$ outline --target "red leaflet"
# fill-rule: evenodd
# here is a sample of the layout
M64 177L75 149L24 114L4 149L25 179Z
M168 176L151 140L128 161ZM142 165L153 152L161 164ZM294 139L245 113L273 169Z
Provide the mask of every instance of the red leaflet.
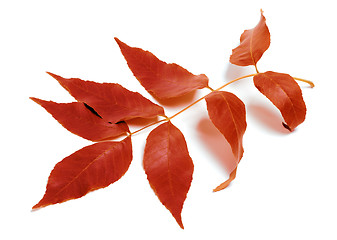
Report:
M182 229L183 227L181 217L181 213L186 196L191 184L193 171L194 168L192 160L189 155L186 143L183 134L170 122L166 122L153 130L149 135L146 142L144 157L144 168L151 186L164 206L169 210L180 226Z
M149 51L145 51L139 48L131 47L122 42L117 38L115 38L126 60L129 67L142 86L149 92L158 98L163 99L171 98L181 96L197 89L201 89L208 86L208 79L206 75L202 74L198 75L194 75L185 69L178 65L173 63L172 64L168 64L160 60Z
M30 98L34 101L40 105L44 108L64 127L71 132L79 136L92 141L101 141L111 139L115 137L119 136L128 131L128 127L126 123L122 122L117 124L109 123L93 113L82 103L78 102L66 103L57 103L50 101L45 101L40 99L34 98Z
M48 72L53 77L77 100L86 103L91 107L101 116L108 121L114 123L121 121L139 117L150 118L160 115L164 115L164 109L160 106L151 102L140 94L136 92L129 91L118 84L112 83L99 83L90 81L86 81L76 78L67 79Z
M268 71L264 73L260 73L254 76L253 80L255 85L259 91L263 94L279 109L286 123L285 127L290 130L294 129L305 120L306 112L306 107L302 95L302 91L297 83L290 75L286 74Z
M123 141L117 142L101 142L85 147L65 158L60 163L56 164L49 177L45 194L38 204L33 207L33 209L44 207L48 205L64 202L71 199L79 198L91 191L106 187L112 183L120 179L128 169L132 159L132 153L131 138L127 137Z
M231 146L233 154L238 160L242 158L243 152L242 141L243 135L246 129L246 113L244 103L237 97L233 94L229 92L221 91L215 91L206 96L206 100L208 113L210 118L213 123L224 136Z
M261 17L259 22L255 28L248 30L244 31L240 38L240 45L236 48L232 50L232 54L230 57L230 62L237 65L241 66L256 65L256 64L262 56L265 51L269 48L270 42L270 34L268 28L266 24L266 20L261 10Z
M237 97L233 94L229 92L221 91L215 91L206 96L205 101L206 99L208 113L210 118L213 123L217 128L224 136L230 145L233 153L238 162L239 162L242 157L244 150L243 151L242 141L246 128L246 115L245 106L243 102ZM213 190L218 191L227 187L231 181L235 178L236 168L231 174L230 179Z

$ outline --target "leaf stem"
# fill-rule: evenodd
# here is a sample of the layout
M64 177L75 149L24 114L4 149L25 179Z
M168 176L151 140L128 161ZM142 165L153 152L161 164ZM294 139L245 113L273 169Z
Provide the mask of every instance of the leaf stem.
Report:
M259 73L256 63L254 65L257 75Z
M215 90L216 91L218 91L227 86L235 82L245 78L252 77L258 74L259 73L254 73L256 74L251 74L240 77L233 80L229 82L228 82Z
M315 87L315 84L311 81L299 78L293 77L295 80L304 82L309 84L311 88Z
M215 90L209 86L205 87L207 88L211 91L213 92Z
M175 114L168 118L171 119L175 117L181 113L185 111L196 104L204 99L208 94L206 95L201 98L200 98L186 107L181 110Z
M181 110L172 116L168 118L171 119L175 117L186 110L193 106L197 103L201 101L206 98L209 94L206 95L200 98L191 104ZM249 74L251 75L246 75L235 79L229 82L214 90L212 91L218 91L227 86L230 84L231 84L239 80L250 77L257 75L255 74Z
M165 121L169 121L180 114L193 106L207 97L210 93L202 97L197 100L181 110L170 117L165 116L164 115L165 119L159 120L150 124L147 125L131 133L130 132L130 136L135 134L147 128L157 124ZM214 91L218 91L227 86L230 84L242 79L254 76L257 74L249 74L235 79L229 82L214 90L212 89L214 88L208 87L208 90L209 88L212 92Z
M130 136L135 134L147 128L157 124L165 121L169 121L180 114L193 106L207 97L210 93L209 93L187 106L170 117L164 116L165 118L152 123L145 126L133 132L129 133ZM242 79L250 77L254 77L255 75L259 74L258 70L257 73L247 75L239 77L235 79L230 81L225 84L214 90L214 89L210 87L206 87L209 89L213 92L214 91L218 91L231 84ZM311 87L312 88L315 86L313 82L304 79L293 77L295 80L304 82L309 84Z
M147 125L135 131L130 133L129 135L131 136L147 128L157 124L161 122L168 121L168 118L164 118L166 119L159 120L150 124Z

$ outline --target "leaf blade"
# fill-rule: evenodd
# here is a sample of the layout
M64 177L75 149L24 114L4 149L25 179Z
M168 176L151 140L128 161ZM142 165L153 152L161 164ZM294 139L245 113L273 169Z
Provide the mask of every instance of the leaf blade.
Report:
M79 198L91 191L106 187L118 180L126 173L132 160L132 151L131 138L129 137L119 142L102 142L87 146L75 152L56 164L49 177L45 193L42 199L37 204L32 207L36 209L53 204L60 203L73 199Z
M85 81L78 78L73 78L67 79L52 73L46 72L58 81L62 87L63 87L77 100L85 103L91 107L101 116L108 121L114 123L139 117L144 118L152 118L160 115L164 115L164 109L160 106L152 102L138 93L130 91L118 84L114 83L99 83L91 81Z
M182 96L195 90L203 88L208 86L208 79L205 74L195 75L178 65L174 63L169 64L158 59L155 55L148 51L145 51L139 48L129 46L115 37L115 39L120 48L123 55L126 60L129 67L137 79L146 90L159 99L167 99Z
M184 228L181 218L181 213L186 196L191 184L193 171L194 168L192 160L188 152L186 142L182 133L170 122L166 122L151 131L146 141L143 162L145 172L152 188L161 202L171 213L181 228Z
M240 45L232 50L232 54L230 57L230 62L236 65L243 66L256 65L262 56L265 51L269 48L270 44L270 35L269 30L266 24L266 20L261 10L261 17L259 22L254 28L244 31L240 37Z
M255 85L257 89L271 101L280 111L286 123L284 127L291 131L304 121L306 116L306 106L302 96L302 92L301 89L295 80L288 74L274 72L270 71L264 73L260 73L254 76L253 80Z
M230 145L234 156L237 160L235 169L231 172L230 177L228 180L218 186L214 191L218 191L223 189L227 187L231 181L235 180L237 166L241 159L244 151L242 142L245 131L247 126L246 119L246 112L244 103L237 97L233 94L229 92L221 91L214 91L205 97L208 113L211 120L215 126L223 135L227 141Z
M247 126L246 121L246 113L244 103L232 93L223 91L215 91L206 96L205 101L206 99L208 113L211 120L216 127L224 136L231 146L233 154L238 160L241 159L243 154L242 139Z
M128 127L125 122L115 123L111 124L101 118L90 111L84 104L80 102L64 103L58 103L51 101L47 101L36 98L31 97L32 100L44 108L48 112L65 128L69 131L79 136L91 141L102 141L114 138L123 134L128 131Z

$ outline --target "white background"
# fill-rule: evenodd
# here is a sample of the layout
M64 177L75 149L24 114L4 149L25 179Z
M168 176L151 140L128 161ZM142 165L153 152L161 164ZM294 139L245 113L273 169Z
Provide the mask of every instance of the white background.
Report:
M336 54L336 4L331 1L139 1L0 1L0 49L1 151L0 184L1 194L0 239L194 239L337 239L337 211L336 102ZM271 35L271 45L258 64L259 71L272 70L311 80L317 85L313 90L300 82L308 111L306 121L290 134L281 125L282 119L277 109L255 89L251 79L245 79L227 88L246 103L248 125L244 140L245 153L238 169L237 178L229 188L214 194L212 189L228 178L225 167L232 159L229 146L208 119L204 101L171 121L184 133L195 166L194 177L182 214L185 230L180 229L171 215L159 201L151 189L142 168L142 155L146 137L151 128L133 136L134 158L129 170L121 180L106 188L93 192L82 198L31 212L31 208L43 195L49 174L55 164L75 151L91 143L68 132L42 108L28 98L32 96L58 102L70 102L74 99L52 78L44 72L49 71L64 77L75 77L100 82L116 82L155 101L140 85L128 68L113 37L117 37L128 44L149 50L166 62L175 62L195 74L205 73L210 79L210 86L216 88L237 77L255 72L253 67L237 67L227 63L232 49L237 46L241 32L256 25L260 17L260 7L264 12ZM209 91L201 90L175 107L168 103L167 115L171 115ZM138 129L141 121L133 121L132 130Z

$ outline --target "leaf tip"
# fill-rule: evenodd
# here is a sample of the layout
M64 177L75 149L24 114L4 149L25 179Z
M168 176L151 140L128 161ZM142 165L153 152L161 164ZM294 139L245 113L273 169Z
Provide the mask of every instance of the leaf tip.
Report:
M31 210L34 211L36 211L43 207L43 205L41 203L41 201L39 202L33 206Z
M182 230L183 228L184 230L184 228L182 221L180 213L179 215L174 215L172 214L176 221Z
M42 104L41 103L43 100L33 97L30 97L28 98L38 104Z
M228 187L229 185L230 184L226 182L228 181L225 182L221 184L215 188L214 187L213 192L217 192L222 190Z
M122 45L127 45L124 43L116 37L114 37L114 39L121 49Z
M46 71L47 74L55 78L58 77L59 77L59 76L50 72Z
M43 208L51 205L55 203L50 203L46 202L44 198L42 199L36 204L32 207L31 211L35 211L39 210Z
M283 127L290 131L291 133L293 130L293 129L289 127L286 123L282 122Z
M182 230L183 229L184 231L184 227L182 223L183 222L179 223L178 223Z
M33 206L31 210L34 211L38 210L40 208L36 205L39 205L37 204Z
M62 80L63 80L65 79L60 76L53 73L47 71L46 73L55 79L59 82Z
M236 178L236 174L237 168L235 168L230 174L229 178L224 182L214 189L213 188L213 192L217 192L224 189L228 187L232 181Z
M41 198L39 202L35 204L32 208L32 211L35 211L50 205L54 203L48 202L48 199L46 197L46 192L42 198Z

